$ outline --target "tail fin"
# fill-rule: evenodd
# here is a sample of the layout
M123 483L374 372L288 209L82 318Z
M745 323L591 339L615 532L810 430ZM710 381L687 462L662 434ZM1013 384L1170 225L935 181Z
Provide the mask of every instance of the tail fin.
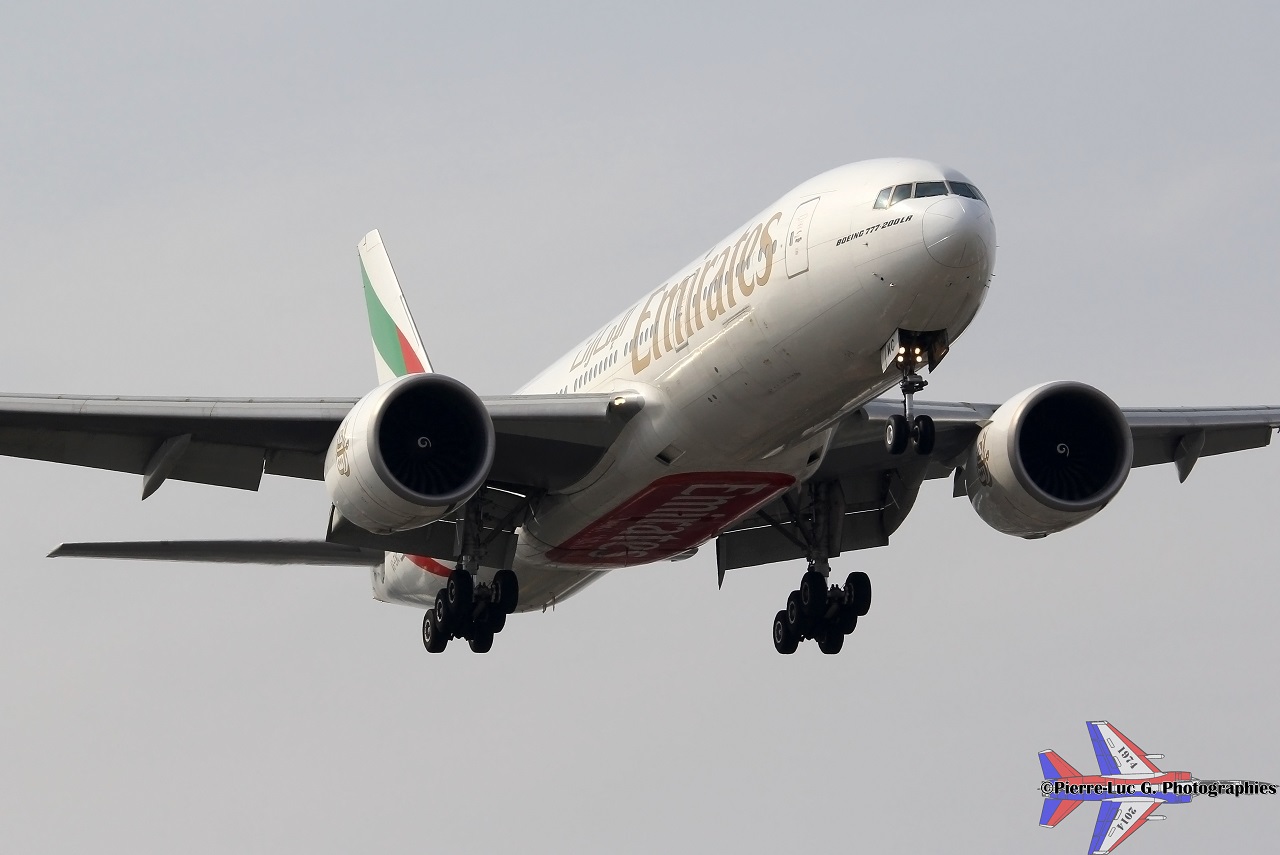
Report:
M1059 778L1076 777L1082 777L1081 773L1069 764L1054 751L1047 750L1039 753L1039 757L1043 773L1046 780L1055 780Z
M1083 802L1076 800L1061 800L1045 797L1040 822L1041 826L1050 828L1054 827L1079 806Z
M380 384L410 373L432 373L432 367L403 295L378 231L374 230L367 234L358 245L364 290Z

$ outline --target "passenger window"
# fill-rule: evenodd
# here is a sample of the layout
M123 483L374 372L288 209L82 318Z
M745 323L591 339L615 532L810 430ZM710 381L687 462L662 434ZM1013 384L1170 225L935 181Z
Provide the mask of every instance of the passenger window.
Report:
M912 184L901 184L896 186L893 190L890 201L890 206L894 205L903 200L911 198L912 188Z
M882 189L877 197L873 206L874 209L881 209L889 207L889 200L893 190L892 186Z
M920 198L947 195L946 183L942 181L933 181L929 182L917 182L915 186L914 198Z

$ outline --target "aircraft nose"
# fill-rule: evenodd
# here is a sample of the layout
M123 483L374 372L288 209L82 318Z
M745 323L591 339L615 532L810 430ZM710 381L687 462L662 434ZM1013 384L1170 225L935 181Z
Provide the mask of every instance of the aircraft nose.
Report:
M936 202L926 210L923 220L923 236L926 249L934 260L948 268L965 268L987 261L994 241L994 228L989 209L986 204L977 200L958 196L948 196Z

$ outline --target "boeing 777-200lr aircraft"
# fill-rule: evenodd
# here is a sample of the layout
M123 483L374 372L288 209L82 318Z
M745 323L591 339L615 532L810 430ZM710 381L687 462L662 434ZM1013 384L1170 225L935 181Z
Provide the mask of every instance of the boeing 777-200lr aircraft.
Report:
M1202 456L1265 446L1280 421L1280 407L1122 410L1103 393L1079 382L1055 381L1026 389L999 406L913 401L976 313L991 281L996 239L992 212L978 189L957 171L916 159L882 159L842 166L801 184L618 315L511 396L481 398L458 380L434 373L377 231L364 236L359 252L380 385L360 400L126 398L0 395L0 453L141 474L144 500L170 478L253 490L265 474L324 480L331 503L324 540L64 544L53 556L369 565L376 599L424 608L423 639L428 652L442 652L451 639L465 638L474 652L487 652L510 613L552 606L613 569L686 557L714 538L720 579L730 569L803 558L808 567L772 624L776 649L789 654L806 638L833 655L869 610L872 588L865 572L830 585L830 560L847 551L884 546L910 510L924 479L951 477L985 523L1006 534L1036 539L1085 521L1115 497L1133 467L1173 461L1182 480ZM897 384L903 401L875 400Z

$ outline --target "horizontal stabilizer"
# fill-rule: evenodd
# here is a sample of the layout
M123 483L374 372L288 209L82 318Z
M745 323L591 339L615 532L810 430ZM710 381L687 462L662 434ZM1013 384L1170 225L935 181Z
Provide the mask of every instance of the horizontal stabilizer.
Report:
M1040 752L1039 758L1045 780L1055 780L1061 778L1070 778L1081 777L1081 773L1059 756L1055 751L1047 750Z
M69 557L249 564L351 566L373 567L384 561L383 551L320 541L283 540L238 540L234 541L164 541L73 543L60 544L47 557Z
M1061 800L1046 798L1043 803L1042 814L1040 821L1042 827L1054 827L1079 806L1083 802L1076 800Z

